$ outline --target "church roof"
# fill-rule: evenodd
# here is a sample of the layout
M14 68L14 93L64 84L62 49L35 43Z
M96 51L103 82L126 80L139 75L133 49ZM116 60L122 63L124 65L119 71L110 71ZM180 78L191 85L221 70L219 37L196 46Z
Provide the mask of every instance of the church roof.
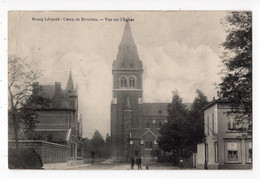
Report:
M168 110L167 112L168 106L169 103L143 103L143 112L145 116L167 116L168 114ZM190 109L192 104L190 103L183 103L186 107L186 109Z
M157 115L156 116L160 115L163 116L167 116L167 108L169 103L143 103L143 112L145 116L153 116Z
M74 91L74 87L72 77L71 71L70 69L70 73L69 77L66 88L66 91L70 91L69 90L73 92Z
M151 134L153 136L157 139L157 137L151 130L147 129L145 133L141 136L141 139L145 138L143 137L146 136L147 134Z
M129 22L126 22L125 27L120 44L118 48L118 51L116 59L113 64L113 68L126 68L143 69L143 65L140 59L139 58L136 45L133 37Z

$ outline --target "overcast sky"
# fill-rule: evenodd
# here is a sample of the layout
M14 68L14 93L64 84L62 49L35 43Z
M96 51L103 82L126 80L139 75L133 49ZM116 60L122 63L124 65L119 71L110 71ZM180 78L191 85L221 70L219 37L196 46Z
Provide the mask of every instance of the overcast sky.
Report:
M144 102L170 102L172 97L172 91L177 89L184 102L191 103L195 96L196 89L202 90L210 101L216 94L216 84L221 80L218 74L221 70L219 66L221 61L219 57L222 50L218 45L224 41L226 34L220 20L227 14L223 11L199 12L186 11L160 12L87 12L10 12L8 22L9 54L25 58L32 64L33 68L42 71L42 76L38 81L42 84L53 84L57 81L62 83L62 87L66 88L71 63L74 86L78 83L79 91L79 109L83 116L83 136L91 137L96 128L104 136L110 132L110 104L112 96L112 64L115 59L124 28L126 22L120 21L73 21L33 21L32 18L58 17L63 18L95 18L99 19L110 18L131 18L135 19L130 24L139 55L144 64L143 86Z

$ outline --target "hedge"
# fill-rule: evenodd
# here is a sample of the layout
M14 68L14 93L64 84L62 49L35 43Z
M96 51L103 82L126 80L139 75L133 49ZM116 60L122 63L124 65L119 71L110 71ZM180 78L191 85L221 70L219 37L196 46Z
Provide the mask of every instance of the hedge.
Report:
M9 168L12 169L41 169L43 165L41 157L36 150L32 148L28 148L20 149L17 151L15 149L11 148L8 153L8 158Z

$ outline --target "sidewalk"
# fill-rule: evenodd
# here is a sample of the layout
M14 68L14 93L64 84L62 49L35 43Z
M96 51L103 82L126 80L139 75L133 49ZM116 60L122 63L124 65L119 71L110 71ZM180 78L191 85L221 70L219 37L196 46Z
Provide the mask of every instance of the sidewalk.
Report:
M44 164L43 169L50 170L64 170L75 169L89 166L90 164L77 165L73 166L67 166L67 163L53 163L49 164Z

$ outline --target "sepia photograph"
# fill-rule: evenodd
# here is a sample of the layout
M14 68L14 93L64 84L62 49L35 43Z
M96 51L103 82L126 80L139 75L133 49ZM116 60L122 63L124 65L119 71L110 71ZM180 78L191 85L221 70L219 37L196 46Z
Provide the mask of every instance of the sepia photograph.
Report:
M253 153L252 74L252 11L225 10L217 11L190 11L186 10L176 11L34 11L10 10L8 14L8 145L8 169L76 170L242 170L253 170Z

